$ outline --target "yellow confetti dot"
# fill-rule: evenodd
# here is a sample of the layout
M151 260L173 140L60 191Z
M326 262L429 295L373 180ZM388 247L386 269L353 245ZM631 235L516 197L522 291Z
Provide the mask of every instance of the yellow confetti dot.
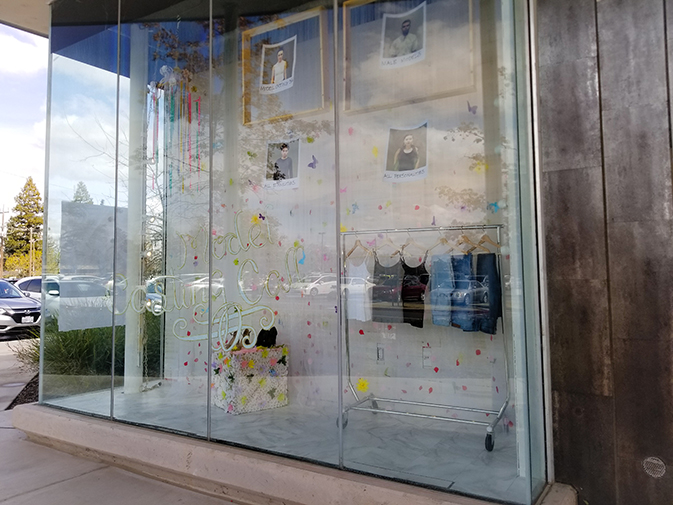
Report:
M286 395L282 393L277 396L279 402L284 402L286 397Z
M239 263L239 261L240 260L236 259L233 261L234 265L238 265Z
M266 382L266 378L263 378L259 380L259 384L261 388L265 387L267 380Z
M310 137L306 137L308 138L306 139L308 143L313 143L315 139L314 138L309 136Z
M359 378L357 383L357 387L356 387L358 391L365 392L368 390L368 381L362 378Z
M230 178L229 183L229 185L233 185L234 183L234 182L233 178Z
M375 158L379 157L378 156L378 149L375 145L375 147L373 147L372 152Z
M227 396L225 391L222 391L222 399L226 399L226 395Z
M392 201L388 200L385 205L386 207L390 207L392 205Z
M347 228L342 224L341 223L340 230L342 233L347 231Z
M260 221L259 217L257 215L253 215L251 222L255 224L259 223Z
M298 240L296 240L293 245L295 246L293 247L299 247L300 243Z
M244 396L240 398L241 405L246 405L247 401L247 397L245 396Z

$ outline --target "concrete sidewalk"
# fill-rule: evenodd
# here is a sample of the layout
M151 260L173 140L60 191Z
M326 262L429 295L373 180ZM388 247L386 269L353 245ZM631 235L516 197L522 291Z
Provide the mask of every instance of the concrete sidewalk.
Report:
M216 498L137 475L109 465L77 457L28 441L24 433L14 428L11 422L12 411L0 411L0 502L4 505L116 505L179 504L218 505L237 502Z

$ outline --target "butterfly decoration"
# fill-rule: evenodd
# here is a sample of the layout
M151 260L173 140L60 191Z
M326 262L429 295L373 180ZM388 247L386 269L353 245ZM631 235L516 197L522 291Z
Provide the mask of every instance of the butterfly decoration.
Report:
M312 155L312 162L308 163L308 167L315 169L317 168L318 161L314 155Z
M347 189L347 187L343 187L345 188L340 188L340 193L346 193Z
M436 226L436 220L434 214L433 217L431 225L433 226Z
M302 249L302 257L299 261L298 259L298 264L299 264L303 265L306 258L305 252Z
M471 106L468 100L467 102L468 112L473 113L471 114L476 115L477 113L477 105Z
M247 154L248 156L251 160L257 157L257 154L253 152L249 151L247 151Z
M370 247L374 247L376 244L376 239L375 239L371 241L366 241L367 245Z
M497 213L500 208L498 202L494 202L492 203L488 203L488 207L493 213Z
M357 203L353 203L352 206L352 212L353 214L357 211L355 210L359 210L359 207Z
M264 220L266 219L264 215L260 213L259 214L259 219Z

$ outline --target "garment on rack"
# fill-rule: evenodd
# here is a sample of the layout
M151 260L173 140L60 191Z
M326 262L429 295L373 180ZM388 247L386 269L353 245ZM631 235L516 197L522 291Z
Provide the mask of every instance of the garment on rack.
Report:
M472 254L452 255L452 266L454 274L455 283L455 287L452 293L451 325L462 329L465 331L477 331L479 328L474 306L476 293Z
M484 304L489 309L479 316L479 330L488 334L495 334L497 330L497 319L502 316L502 306L501 301L502 297L500 276L498 271L497 258L496 254L491 253L477 255L477 264L476 269L477 279L482 281L486 288L487 297Z
M452 303L451 299L455 284L451 255L446 254L432 256L431 263L430 298L433 324L441 326L449 326L451 323L451 307Z
M415 327L422 328L425 308L425 294L427 286L429 282L429 274L426 268L427 252L421 264L415 267L408 266L402 257L401 262L404 273L402 283L403 322L410 324Z
M364 260L360 265L356 265L349 259L346 260L346 278L343 284L343 291L346 302L347 318L362 321L370 321L372 318L371 300L372 302L371 284L369 280L370 275Z
M402 281L404 273L400 260L394 265L386 267L380 264L378 257L375 252L374 277L374 286L372 286L372 320L379 322L391 322L398 323L403 322L402 297Z

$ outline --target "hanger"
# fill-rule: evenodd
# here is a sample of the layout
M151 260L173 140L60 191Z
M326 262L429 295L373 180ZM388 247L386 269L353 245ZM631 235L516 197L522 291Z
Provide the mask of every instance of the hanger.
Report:
M478 245L483 245L481 244L487 243L493 246L499 250L501 246L490 238L490 236L486 233L484 233L480 239L478 243Z
M466 251L464 250L462 251L466 254L468 254L476 249L480 249L488 253L492 252L485 247L479 244L474 244L466 234L462 234L459 239L457 245L466 244L472 246L471 248Z
M347 258L351 256L351 255L358 247L363 249L367 254L371 254L371 250L365 247L357 237L356 240L352 248L346 253L345 257Z
M376 246L373 250L374 254L378 254L376 253L385 246L387 245L391 246L394 250L394 252L390 254L390 257L392 257L396 254L400 254L400 250L398 248L395 243L393 243L391 239L386 235L385 239L383 240L381 244Z
M428 253L438 247L444 245L448 247L447 253L448 252L453 251L455 249L451 244L445 237L440 234L440 236L436 243L431 246L428 250Z
M423 251L425 251L426 255L429 251L425 246L421 244L414 240L410 234L406 242L402 246L399 251L401 255L403 255L406 248L412 246L414 246Z

